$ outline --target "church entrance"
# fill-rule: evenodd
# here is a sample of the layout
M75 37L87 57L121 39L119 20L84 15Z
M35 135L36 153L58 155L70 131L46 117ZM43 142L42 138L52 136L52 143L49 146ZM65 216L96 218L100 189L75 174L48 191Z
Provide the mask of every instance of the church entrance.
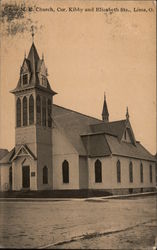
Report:
M22 187L25 188L29 188L30 186L30 167L28 166L23 166L22 169Z

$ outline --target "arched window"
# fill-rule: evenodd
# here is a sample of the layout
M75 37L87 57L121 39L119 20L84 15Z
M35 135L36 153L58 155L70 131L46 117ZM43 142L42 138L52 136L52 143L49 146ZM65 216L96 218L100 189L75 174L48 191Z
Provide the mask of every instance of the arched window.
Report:
M95 182L98 183L102 182L102 165L100 160L96 160L95 165Z
M132 162L130 162L129 167L129 180L132 184L133 180L133 166Z
M140 180L142 184L143 182L143 164L141 162L140 167Z
M68 161L65 160L62 165L62 171L63 183L69 183L69 165Z
M120 183L121 181L121 165L119 159L117 162L117 182Z
M37 124L40 125L41 125L41 100L39 95L37 95L36 101L36 105L37 119Z
M30 125L34 123L34 99L32 95L31 95L29 99L29 123Z
M42 125L45 126L46 126L46 97L43 97L42 102Z
M26 126L27 124L27 100L26 95L23 99L23 126Z
M43 184L48 184L48 168L45 166L44 165L43 172Z
M50 99L48 99L48 127L51 127L52 125L52 121L51 117L52 107L51 109L52 103Z
M150 179L151 184L152 182L152 165L150 165L149 167Z
M16 121L17 127L20 127L21 125L21 102L20 98L18 98L16 104Z

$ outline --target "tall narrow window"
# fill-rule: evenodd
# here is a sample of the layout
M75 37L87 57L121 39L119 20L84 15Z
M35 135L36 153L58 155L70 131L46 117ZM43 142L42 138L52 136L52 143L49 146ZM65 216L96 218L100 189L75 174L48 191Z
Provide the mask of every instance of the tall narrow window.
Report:
M30 125L34 123L34 99L32 95L31 95L29 99L29 123Z
M23 99L23 126L26 126L27 124L27 100L26 95Z
M48 184L48 168L45 166L44 165L43 172L43 184Z
M96 160L95 165L95 182L98 183L102 182L102 165L100 160Z
M68 161L65 160L62 165L62 171L63 183L69 183L69 165Z
M41 100L39 94L36 99L36 105L37 119L37 124L40 125L41 125Z
M151 184L152 182L152 165L150 165L149 167L150 179Z
M42 102L42 125L45 126L46 126L46 97L43 97Z
M24 74L22 78L23 80L23 85L27 85L28 83L28 74Z
M133 181L133 166L132 162L130 162L129 167L129 179L132 184Z
M21 102L20 98L17 99L16 108L16 121L17 127L20 127L21 125Z
M51 127L52 125L52 120L51 116L52 108L51 109L52 103L50 99L48 99L48 127Z
M42 75L42 84L45 88L47 85L47 81L46 77Z
M10 189L12 189L12 165L9 169L9 181Z
M141 162L140 167L140 180L142 184L143 182L143 164Z
M117 162L117 182L120 183L121 181L121 167L119 159Z

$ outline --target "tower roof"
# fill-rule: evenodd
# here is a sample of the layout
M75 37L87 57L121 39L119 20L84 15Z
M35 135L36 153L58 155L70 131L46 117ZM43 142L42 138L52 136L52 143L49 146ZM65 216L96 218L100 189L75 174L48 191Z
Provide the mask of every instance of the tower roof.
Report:
M38 53L35 46L34 42L33 42L28 55L27 60L29 60L31 68L31 71L35 73L37 69L37 66L40 60Z
M33 40L27 59L25 56L20 72L20 77L17 85L15 89L11 91L11 93L15 93L19 91L29 89L33 87L39 88L45 91L47 91L51 93L53 95L55 95L57 93L52 90L48 80L46 72L47 70L45 66L44 60L39 58L39 56ZM46 87L42 86L39 74L41 72L42 68L44 68L47 85ZM29 78L28 82L30 82L24 86L22 83L21 76L23 74L27 74L27 73L29 74Z

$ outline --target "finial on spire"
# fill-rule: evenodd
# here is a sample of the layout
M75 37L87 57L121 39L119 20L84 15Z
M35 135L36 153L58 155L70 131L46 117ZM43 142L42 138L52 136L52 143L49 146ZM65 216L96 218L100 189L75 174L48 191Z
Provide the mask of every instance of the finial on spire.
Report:
M32 44L34 41L34 26L32 24L31 28L32 36Z
M26 50L24 54L24 59L26 59Z
M129 117L129 113L128 108L127 106L126 113L126 118L128 121Z
M104 90L104 100L106 100L106 92Z

